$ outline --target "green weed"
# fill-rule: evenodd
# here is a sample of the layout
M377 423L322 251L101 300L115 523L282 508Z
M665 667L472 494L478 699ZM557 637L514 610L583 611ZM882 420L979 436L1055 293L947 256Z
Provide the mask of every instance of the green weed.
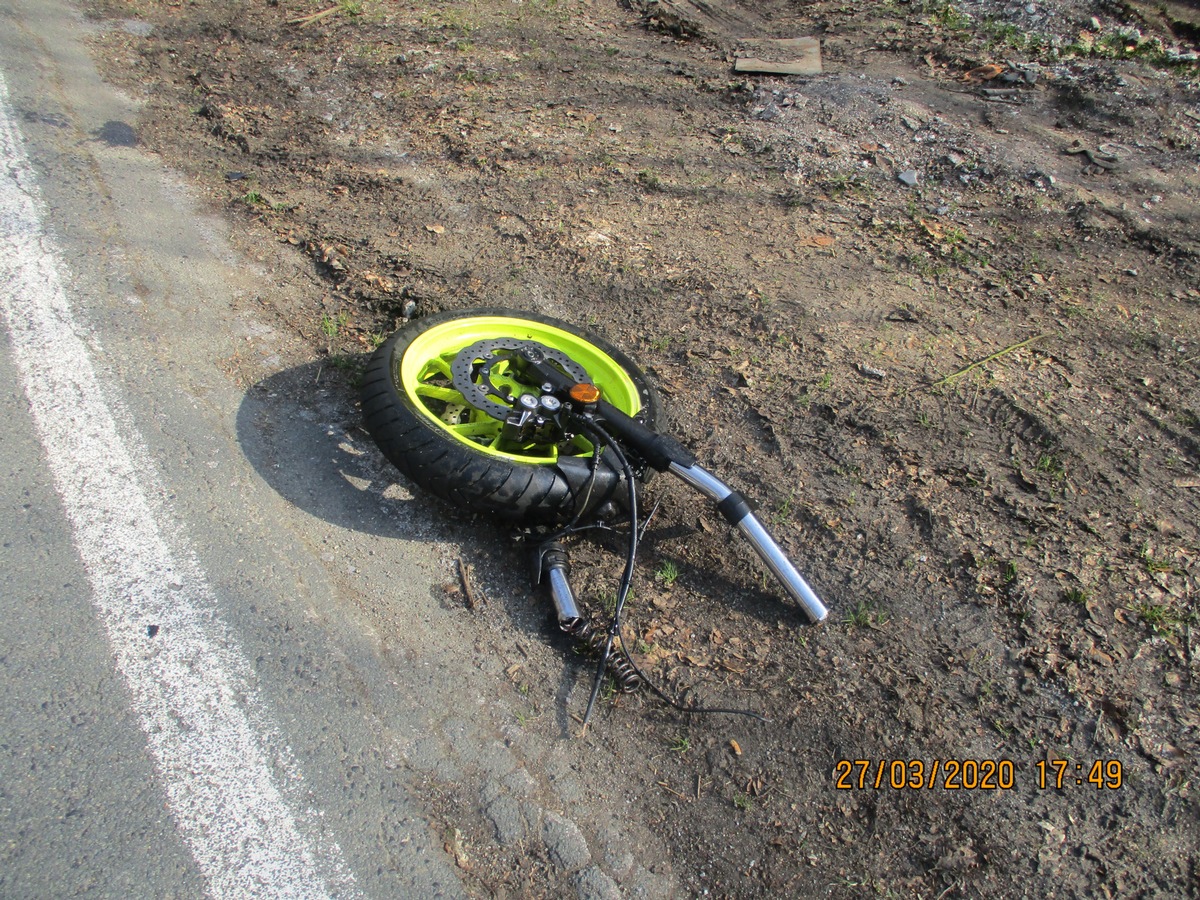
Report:
M322 315L320 326L322 332L327 339L331 340L337 337L340 332L349 323L349 313L345 311L341 311L336 316L332 316L327 313Z
M1194 612L1181 612L1166 604L1155 604L1144 602L1134 606L1133 611L1159 636L1169 636L1185 625L1195 624L1198 617Z
M649 190L657 191L661 189L662 185L661 181L657 174L647 169L644 169L637 172L635 177L638 183Z
M846 615L844 623L856 628L879 628L887 624L890 618L886 611L879 610L870 600L860 600Z
M793 490L776 508L771 515L771 524L778 527L788 522L791 517L795 492Z
M1147 570L1152 573L1173 573L1177 572L1175 566L1167 559L1154 556L1148 543L1143 545L1140 554L1142 560Z
M1057 481L1065 478L1066 474L1065 466L1061 459L1057 454L1051 453L1043 453L1039 457L1035 466L1036 471L1049 476Z

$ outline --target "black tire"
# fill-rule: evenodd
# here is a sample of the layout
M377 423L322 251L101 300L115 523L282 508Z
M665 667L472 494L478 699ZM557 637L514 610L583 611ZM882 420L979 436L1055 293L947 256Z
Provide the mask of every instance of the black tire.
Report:
M611 501L620 502L626 491L622 474L606 452L593 480L591 452L538 461L522 461L488 451L452 434L430 408L424 408L405 389L401 376L407 353L425 354L425 349L412 350L415 341L435 328L437 337L471 324L470 319L506 319L517 333L522 322L559 329L590 346L590 350L602 355L605 364L618 366L635 386L639 407L635 416L652 428L659 413L659 396L633 361L602 338L586 329L535 313L498 308L484 308L431 315L409 324L390 337L374 354L363 377L362 402L366 427L388 460L422 489L428 490L457 508L521 525L557 525L577 515L584 520ZM414 356L406 370L426 362Z

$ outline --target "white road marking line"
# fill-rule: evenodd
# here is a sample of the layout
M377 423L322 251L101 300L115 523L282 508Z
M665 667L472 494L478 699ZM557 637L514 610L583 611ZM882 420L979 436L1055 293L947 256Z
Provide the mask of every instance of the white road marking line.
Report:
M272 734L251 684L248 665L217 618L215 599L192 553L168 546L100 387L85 344L79 336L57 267L53 243L41 227L37 182L11 114L6 83L0 75L0 303L37 430L92 587L94 606L106 631L162 779L175 820L215 897L319 897L354 893L353 880L335 843L318 848L304 836L280 784L297 781L288 748Z

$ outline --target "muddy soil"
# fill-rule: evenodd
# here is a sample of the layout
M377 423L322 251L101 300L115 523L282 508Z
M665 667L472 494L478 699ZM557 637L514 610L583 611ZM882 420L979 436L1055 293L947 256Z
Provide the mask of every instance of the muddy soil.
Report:
M760 513L834 608L827 624L809 628L715 515L664 477L647 492L660 505L645 542L628 625L641 659L671 694L753 709L771 721L678 715L646 695L606 701L597 728L577 744L583 777L664 837L674 879L687 896L1200 897L1198 583L1200 576L1200 98L1196 3L1035 2L689 2L685 0L444 0L440 2L271 0L96 0L89 7L110 75L146 103L134 134L237 219L250 252L302 256L310 276L270 296L273 310L343 374L347 399L364 358L386 333L430 312L488 304L530 309L594 327L641 362L665 395L669 426L705 465L760 501ZM492 603L463 612L465 634L529 711L520 727L566 741L552 679L563 653L522 581L505 535L484 526L463 548ZM479 897L558 894L554 863L493 845L482 822L462 818L452 785L430 785L427 803L478 848L466 878ZM824 72L807 76L735 74L732 63L747 39L818 37ZM619 542L579 545L582 595L598 606L616 582ZM523 631L521 654L504 634ZM437 602L464 603L452 587Z

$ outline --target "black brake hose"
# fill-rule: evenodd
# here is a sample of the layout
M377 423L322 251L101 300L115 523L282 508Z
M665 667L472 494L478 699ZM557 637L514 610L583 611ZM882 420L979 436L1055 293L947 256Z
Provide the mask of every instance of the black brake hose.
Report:
M632 468L618 443L592 418L580 418L582 430L594 432L588 437L598 438L597 447L601 442L612 450L625 475L628 487L630 514L630 533L624 570L619 585L614 613L608 629L607 638L597 669L582 725L586 729L601 687L606 666L615 637L621 636L623 608L631 586L639 540L636 480ZM687 705L669 696L648 677L633 659L623 638L619 652L651 691L662 701L678 711L690 714L724 714L744 716L766 722L767 718L750 710L743 709Z
M613 617L608 628L605 643L599 659L583 721L583 729L587 727L602 685L604 676L615 638L619 635L622 611L631 586L638 543L638 517L636 480L631 465L618 444L595 420L581 417L581 422L599 447L603 443L616 457L626 479L628 492L630 531L625 566L618 587ZM622 652L628 657L622 640Z
M596 440L593 444L593 451L589 477L583 496L582 502L576 500L571 518L560 528L548 534L538 536L542 543L558 540L570 534L584 530L591 526L578 526L579 521L591 498L597 478L601 460L602 444Z

